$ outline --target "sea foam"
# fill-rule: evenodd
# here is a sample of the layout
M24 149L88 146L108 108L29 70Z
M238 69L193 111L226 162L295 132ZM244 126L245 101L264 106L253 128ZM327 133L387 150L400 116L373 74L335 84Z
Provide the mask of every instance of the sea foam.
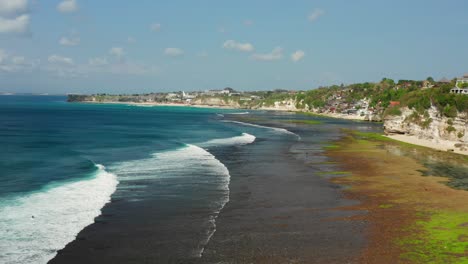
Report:
M144 200L146 195L144 189L140 191L133 188L146 181L170 182L171 178L182 180L183 184L206 185L208 184L216 186L212 191L216 191L221 195L217 201L213 201L210 206L211 213L207 218L209 226L204 237L201 237L198 246L193 252L193 257L200 257L206 245L216 229L215 221L219 213L229 200L229 189L230 175L227 167L208 151L196 145L188 144L183 147L178 149L164 152L154 153L150 158L119 163L113 166L111 171L115 171L121 184L117 196L122 195L127 198L131 197L136 200ZM244 135L252 142L251 135ZM204 177L194 177L194 175L204 175ZM122 187L127 186L128 190Z
M65 183L61 185L49 186L40 191L17 197L13 197L0 202L0 263L10 264L17 263L46 263L56 255L57 251L65 247L69 242L73 241L81 230L94 222L95 217L100 215L102 207L110 200L110 196L116 189L118 182L115 175L107 172L104 166L97 164L97 170L92 177L78 181Z
M203 147L220 146L242 145L244 145L252 143L255 141L256 137L250 134L246 133L242 133L242 135L229 138L215 139L199 144L199 146Z
M229 120L223 120L223 122L235 123L236 124L247 126L249 126L261 128L270 129L277 132L293 135L297 137L299 141L302 138L297 134L286 129L282 128L273 127L254 124L239 121Z

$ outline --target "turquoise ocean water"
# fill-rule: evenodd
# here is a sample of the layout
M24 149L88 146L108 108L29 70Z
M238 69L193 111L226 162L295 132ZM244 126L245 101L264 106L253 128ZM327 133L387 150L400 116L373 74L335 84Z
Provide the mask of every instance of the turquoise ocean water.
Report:
M219 121L223 114L236 111L179 107L144 107L120 105L73 104L66 102L66 96L0 96L0 263L45 263L69 242L73 241L80 230L94 222L94 218L100 214L102 207L112 199L123 199L137 203L151 196L167 206L163 214L176 214L177 204L190 204L191 208L205 209L207 226L203 237L199 238L201 245L193 249L194 254L201 254L203 243L212 234L214 218L229 198L229 170L209 152L210 148L250 144L255 140L254 129ZM152 187L151 192L147 192L148 186Z

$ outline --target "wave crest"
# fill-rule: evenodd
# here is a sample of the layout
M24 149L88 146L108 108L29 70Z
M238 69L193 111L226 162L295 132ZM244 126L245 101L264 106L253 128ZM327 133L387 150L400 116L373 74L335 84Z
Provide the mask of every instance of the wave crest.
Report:
M67 183L49 188L44 188L43 191L28 194L24 196L9 199L0 203L0 229L2 233L0 237L0 263L46 263L56 255L57 251L65 247L69 242L73 241L81 230L94 222L95 217L100 216L102 207L108 202L118 183L116 176L106 171L104 165L96 164L97 169L92 178Z
M215 139L199 144L202 147L221 146L242 145L250 144L254 142L256 138L256 137L250 134L246 133L242 133L242 135L229 138Z

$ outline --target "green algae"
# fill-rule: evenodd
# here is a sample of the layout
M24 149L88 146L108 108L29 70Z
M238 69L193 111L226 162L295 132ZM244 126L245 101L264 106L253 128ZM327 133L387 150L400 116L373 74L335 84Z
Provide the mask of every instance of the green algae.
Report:
M322 148L329 150L335 149L339 149L341 147L338 145L333 144L329 144L325 146Z
M315 125L321 124L324 122L317 120L288 120L285 122L296 124Z
M394 205L392 204L382 204L378 206L378 207L382 209L386 209L394 207Z
M400 240L399 243L402 247L408 250L400 256L402 259L411 261L415 263L431 263L435 264L442 263L459 263L464 264L468 263L468 213L448 211L446 212L437 212L430 215L428 220L421 220L416 222L414 229L419 231L414 235Z
M400 254L401 261L395 263L455 263L468 264L468 213L460 211L446 209L442 211L436 211L432 208L420 209L413 214L418 220L412 225L403 227L401 231L407 235L392 241L405 253ZM465 189L468 183L465 164L466 158L452 153L439 152L428 148L394 140L377 133L362 132L351 130L345 130L345 136L337 143L339 148L331 148L331 151L348 152L371 152L380 146L395 146L402 151L400 155L412 157L424 166L426 170L420 172L428 176L446 177L450 179L449 183L443 182L452 188ZM382 210L392 208L398 204L390 204L384 203L377 206Z
M331 161L327 161L325 162L321 162L309 163L312 164L326 165L329 164L338 164L338 162Z

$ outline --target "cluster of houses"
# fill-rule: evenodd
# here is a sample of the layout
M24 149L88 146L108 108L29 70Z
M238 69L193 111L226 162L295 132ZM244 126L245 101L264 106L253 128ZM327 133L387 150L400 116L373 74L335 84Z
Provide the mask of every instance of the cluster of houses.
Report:
M218 96L239 97L239 101L248 101L259 100L263 98L257 95L253 95L243 92L239 92L229 87L227 87L221 90L210 90L190 92L180 91L182 92L170 93L166 94L165 99L172 102L177 103L191 103L193 99L198 97L211 96L213 97Z
M345 94L346 90L342 90L329 97L327 101L327 105L321 110L330 113L338 113L350 115L365 116L369 116L379 112L384 109L377 109L369 106L369 102L366 98L356 101L350 103L345 101ZM438 87L444 84L449 84L452 82L445 78L444 78L436 82L432 82L428 80L422 81L400 81L395 87L395 89L407 88L416 85L422 89L429 89ZM463 77L457 78L456 82L455 87L450 90L451 93L458 94L468 94L468 74L465 74ZM397 101L391 101L390 104L391 107L397 106L401 103Z
M341 91L334 94L328 98L326 106L324 108L325 112L332 113L338 113L350 115L367 116L371 115L377 110L369 106L369 99L365 98L351 102L346 102L344 93L345 91Z

